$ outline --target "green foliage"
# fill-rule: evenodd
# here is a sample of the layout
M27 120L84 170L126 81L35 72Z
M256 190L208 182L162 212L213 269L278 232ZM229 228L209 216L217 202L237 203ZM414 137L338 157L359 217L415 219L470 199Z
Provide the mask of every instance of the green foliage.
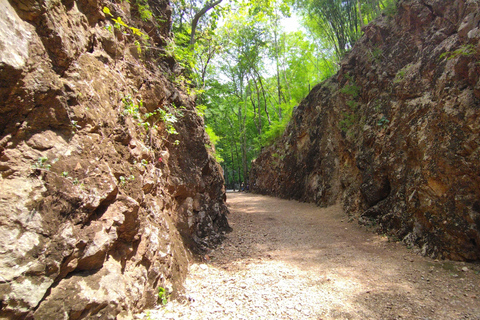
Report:
M374 61L378 63L381 62L382 54L383 54L383 50L379 47L374 47L373 50L370 50L371 57L372 57Z
M136 120L140 119L139 110L140 107L144 105L142 100L138 101L134 99L133 99L131 95L126 95L122 100L122 101L124 105L124 109L123 114L125 115L129 114L130 115Z
M134 44L137 49L137 51L140 55L142 52L142 50L140 42L136 40L135 42L134 40Z
M166 125L167 127L167 132L170 134L177 135L178 133L173 124L177 122L178 119L177 118L174 114L168 113L163 110L159 109L164 112L159 112L160 118Z
M348 102L347 100L347 104L352 111L356 111L358 107L358 103L357 102L353 100L349 100Z
M346 133L356 122L356 116L355 114L351 114L346 112L342 112L342 116L343 118L339 123L339 127L342 131Z
M162 287L159 287L158 290L158 298L162 305L166 305L168 302L169 295L166 289Z
M195 47L199 78L194 82L204 88L204 93L200 96L198 105L203 105L196 112L204 116L207 127L211 129L221 138L215 144L216 153L222 157L226 183L231 186L234 182L238 185L247 178L251 160L255 158L262 147L275 143L283 133L290 119L293 109L308 93L313 86L334 73L337 67L332 58L332 50L327 50L311 41L304 32L284 33L279 22L282 14L289 15L291 9L286 1L276 1L244 3L224 17L223 25L216 30L213 37L209 32L201 35L209 40Z
M291 115L289 115L284 117L281 121L277 121L273 122L265 133L262 137L262 146L267 146L272 144L278 139L282 136L285 131L285 129L289 122L291 118Z
M360 34L360 21L358 18L356 0L306 0L300 1L304 7L305 13L313 23L312 24L315 28L317 35L321 35L329 41L334 47L338 57L343 56L346 52L356 41Z
M135 180L135 176L134 175L130 175L130 176L126 178L125 176L119 176L120 185L122 186L126 186L125 185L128 181L132 181Z
M175 33L173 38L168 40L167 44L165 48L166 55L174 58L179 64L183 68L190 72L192 72L195 68L195 61L194 54L191 49L189 45L189 38L188 34L182 33Z
M197 114L201 117L204 117L206 113L206 111L208 107L206 105L202 104L198 104L197 106L196 104L196 110Z
M111 13L110 9L108 7L104 7L102 10L105 14L111 17L113 17L113 15Z
M31 166L35 169L41 169L50 170L51 166L58 161L58 158L56 158L49 163L48 157L39 157L35 163Z
M397 5L398 0L389 0L391 1L386 1L385 7L383 9L383 13L389 17L390 18L391 18L396 15L398 10Z
M404 80L407 74L409 73L412 66L410 63L403 68L398 71L393 81L395 83L399 83Z
M136 3L138 10L140 16L143 21L148 21L152 19L153 15L153 14L147 0L137 0Z
M406 70L402 69L398 71L395 77L393 82L396 83L398 83L404 80L406 72Z
M47 157L41 157L39 158L38 159L36 165L37 168L44 168L48 170L50 169L51 165L47 163L48 159Z
M381 14L382 9L388 14L394 14L397 0L295 0L296 7L298 8L304 19L304 23L314 38L321 39L328 44L329 49L333 48L338 59L344 56L353 46L356 41L361 35L361 27L367 24Z
M215 133L211 127L207 126L205 126L205 130L207 134L209 137L210 141L214 146L219 142L221 138L215 134Z
M377 125L385 128L388 124L390 122L384 115L377 123Z
M108 7L104 7L102 11L108 16L111 18L114 23L114 28L121 30L127 30L131 31L133 35L140 37L143 40L147 40L149 39L148 35L140 31L140 29L128 25L119 17L115 18ZM113 31L109 27L108 25L106 28L111 31Z
M207 134L208 135L212 146L208 145L206 147L210 154L215 158L217 162L221 163L225 161L219 152L217 152L217 147L218 143L221 139L214 131L211 127L207 126L205 126L205 130Z
M355 99L359 96L361 89L361 87L356 85L355 82L352 82L352 84L346 85L341 89L340 90L341 93L351 96L354 100Z
M148 133L151 128L158 129L158 127L156 124L158 120L162 121L165 125L165 128L168 134L177 135L178 133L174 126L174 124L178 121L178 117L183 117L183 112L173 105L169 108L172 110L165 110L161 108L156 109L154 112L146 113L142 116L140 113L140 109L143 105L143 101L132 98L131 95L126 95L122 100L124 107L123 115L131 115L132 117L140 127L143 127Z
M476 54L476 49L475 45L471 44L465 44L461 46L456 50L443 53L440 55L440 59L445 59L449 60L454 59L460 56L468 56Z
M227 184L239 183L247 179L250 163L262 148L279 140L289 122L294 106L298 105L314 85L334 74L338 69L338 51L347 52L360 35L360 26L379 15L384 4L394 0L309 0L287 1L279 0L259 1L223 2L200 19L192 41L192 19L207 4L207 0L186 1L178 0L173 2L173 35L165 49L165 55L176 59L182 69L169 79L188 92L197 96L197 114L204 117L207 132L214 147L205 146L222 163ZM362 88L347 76L347 82L341 90L345 97L348 110L342 117L340 125L346 132L357 120L358 101ZM282 30L281 17L291 15L294 1L303 13L308 34L302 31L287 33ZM380 61L383 53L379 47L371 51L371 58ZM149 118L148 122L152 125L156 122ZM216 25L221 16L222 25Z
M183 115L182 111L177 109L176 106L172 105L172 111L168 111L161 108L156 109L154 112L144 114L144 118L148 120L150 118L154 119L158 119L162 121L165 125L166 126L166 130L168 134L177 135L178 133L174 126L174 124L178 121L178 117L176 116L183 116Z

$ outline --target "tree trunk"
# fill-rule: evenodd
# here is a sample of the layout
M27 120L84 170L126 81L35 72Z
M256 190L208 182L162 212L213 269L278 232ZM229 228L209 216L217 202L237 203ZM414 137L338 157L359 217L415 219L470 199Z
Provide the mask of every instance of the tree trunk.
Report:
M271 121L267 107L267 100L266 96L265 91L261 77L261 76L254 66L252 68L253 70L257 76L260 86L262 90L262 94L264 102L265 111L269 125L271 124Z
M364 26L364 22L361 10L361 7L360 0L355 1L357 2L358 13L360 22L360 27L363 28Z
M280 122L282 119L282 111L281 107L282 99L282 91L280 78L279 57L278 47L277 34L277 17L275 17L274 36L275 55L276 65L276 75L277 81L278 101L278 115Z
M195 33L198 23L199 19L204 15L210 10L222 2L222 0L218 0L214 2L207 2L203 8L200 11L196 13L192 21L191 26L190 44L192 47L196 40L195 37Z
M260 98L260 94L257 82L256 82L255 78L251 79L254 81L256 91L258 108L258 122L257 127L259 132L259 136L261 136L262 132L262 119L261 115ZM252 99L252 103L253 105L253 101Z
M234 158L233 147L232 145L230 149L231 153L232 169L232 180L233 191L235 191L235 163ZM231 143L234 143L233 139L231 139Z

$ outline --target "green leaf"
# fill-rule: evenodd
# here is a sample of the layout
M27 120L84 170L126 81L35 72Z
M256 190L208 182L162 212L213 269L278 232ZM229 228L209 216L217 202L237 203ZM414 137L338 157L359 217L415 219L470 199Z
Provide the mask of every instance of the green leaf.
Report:
M121 18L122 17L117 17L119 18L114 19L116 18L112 18L112 19L115 23L124 27L129 28L127 24L124 22L123 21Z
M113 15L111 13L109 8L108 7L104 7L102 11L107 15L113 17Z
M133 27L129 27L132 31L134 35L141 36L145 35L137 28Z

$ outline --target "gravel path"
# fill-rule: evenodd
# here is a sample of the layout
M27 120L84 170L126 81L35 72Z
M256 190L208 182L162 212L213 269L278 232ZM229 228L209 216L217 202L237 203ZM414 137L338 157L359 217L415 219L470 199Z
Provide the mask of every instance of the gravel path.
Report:
M148 311L136 317L145 319L375 319L480 319L480 265L464 263L432 260L421 256L398 243L391 242L385 237L373 234L354 223L349 223L340 206L319 208L314 205L243 193L229 193L227 202L231 211L229 221L234 230L221 247L205 256L203 262L192 263L185 287L185 298L183 302L171 301L164 307Z

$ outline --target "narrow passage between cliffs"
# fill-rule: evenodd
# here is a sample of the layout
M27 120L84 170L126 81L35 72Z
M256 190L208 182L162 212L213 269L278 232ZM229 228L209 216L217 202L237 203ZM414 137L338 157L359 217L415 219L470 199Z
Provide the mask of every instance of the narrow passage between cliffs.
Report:
M339 205L321 209L314 205L243 193L228 193L227 202L231 211L229 221L234 231L228 235L223 245L205 256L205 261L192 264L185 286L185 301L170 301L167 305L143 313L137 318L150 319L480 319L480 265L434 260L416 254L399 243L389 241L387 237L374 234L348 219Z

